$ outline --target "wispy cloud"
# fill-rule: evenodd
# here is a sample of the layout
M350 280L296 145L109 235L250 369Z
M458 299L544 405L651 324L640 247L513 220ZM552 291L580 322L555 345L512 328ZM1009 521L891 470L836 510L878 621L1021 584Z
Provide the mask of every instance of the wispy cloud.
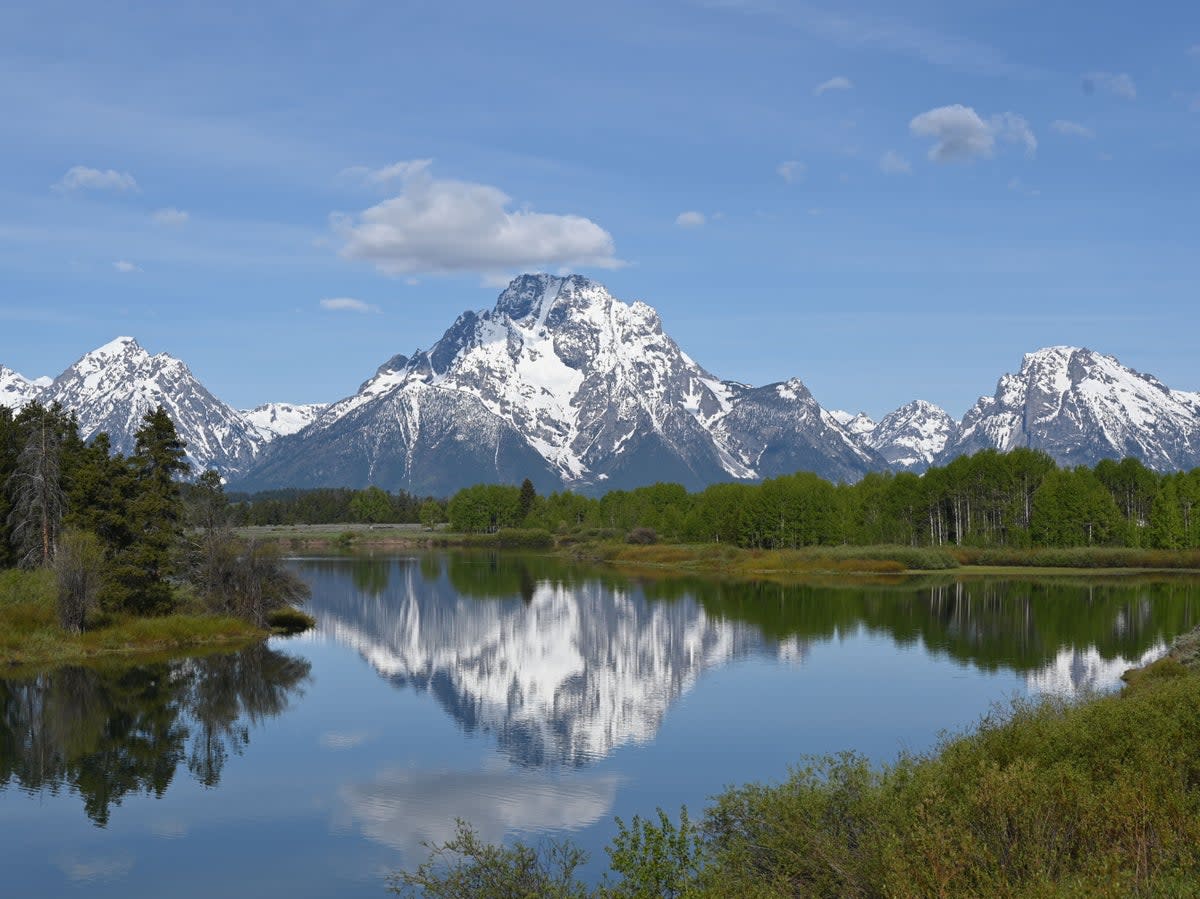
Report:
M169 207L154 211L151 216L154 223L162 226L171 227L179 227L184 225L189 221L190 217L188 212L173 207Z
M344 169L339 173L339 177L346 179L359 180L370 185L386 185L392 182L399 181L427 172L432 165L433 159L417 159L408 161L400 161L375 169L365 166L355 166Z
M893 16L883 17L849 12L840 7L835 10L826 9L809 2L785 2L781 0L692 0L703 7L768 18L826 41L845 47L868 47L919 59L931 64L982 74L1025 78L1042 76L1042 71L1032 66L1010 61L994 48L973 40L900 21Z
M83 190L111 190L120 192L140 190L134 176L127 172L119 172L113 169L101 170L84 166L72 166L52 188L57 191L64 192Z
M850 79L844 76L835 76L823 82L815 87L813 91L814 95L819 96L829 91L836 91L849 90L853 88L853 84Z
M688 228L693 228L700 227L706 224L707 218L703 212L692 210L682 212L676 217L675 222L677 226Z
M331 311L349 311L359 313L378 313L382 310L377 306L354 298L344 297L320 299L319 304L323 309Z
M1008 190L1014 192L1030 197L1036 197L1040 196L1040 190L1027 186L1020 177L1013 176L1008 183Z
M1137 95L1136 85L1130 75L1125 73L1092 72L1083 76L1082 86L1085 93L1092 94L1099 92L1106 92L1118 97L1131 100L1136 99Z
M915 136L932 138L934 142L928 153L929 159L941 163L961 162L993 156L997 140L1024 145L1027 155L1033 155L1037 148L1037 139L1027 121L1017 113L1007 112L994 115L985 121L973 108L958 103L929 110L913 118L909 129Z
M371 262L382 272L395 275L419 274L478 273L568 265L616 268L625 264L616 258L613 238L603 227L580 215L539 213L526 208L511 210L512 199L497 187L473 182L434 178L426 160L398 165L401 192L396 196L354 215L333 215L333 230L344 242L341 252L345 258Z
M806 165L802 161L796 160L787 160L779 164L776 169L776 173L786 182L790 184L795 183L803 179L806 173Z
M142 270L139 266L127 260L119 260L112 263L113 268L118 272L125 274L141 272Z
M884 174L893 175L898 175L911 174L911 165L908 160L893 150L887 150L880 159L879 164L879 168Z
M1074 121L1066 120L1056 120L1050 125L1051 129L1061 135L1089 139L1093 139L1096 133L1090 128Z

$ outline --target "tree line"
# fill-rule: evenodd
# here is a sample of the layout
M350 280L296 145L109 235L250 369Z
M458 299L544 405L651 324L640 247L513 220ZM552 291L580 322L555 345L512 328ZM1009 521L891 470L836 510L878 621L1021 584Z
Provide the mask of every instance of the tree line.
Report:
M813 546L898 544L912 546L1037 547L1123 546L1170 550L1200 548L1200 469L1161 475L1136 459L1104 460L1093 467L1060 468L1048 454L1038 450L1018 449L1008 452L988 450L916 473L870 473L854 484L835 484L807 471L754 483L719 483L692 494L677 484L661 483L632 490L613 491L595 499L567 491L538 497L528 481L522 486L478 485L458 491L445 506L450 529L473 534L508 528L538 528L561 534L623 537L640 528L665 541L732 544L744 548L777 549Z
M304 586L282 568L270 548L238 540L232 535L228 503L216 471L205 472L192 484L182 482L190 470L185 447L169 415L161 407L144 414L131 454L114 453L106 433L83 441L76 417L58 404L46 406L33 401L16 413L0 406L0 567L52 568L56 575L60 624L78 634L91 617L118 614L145 616L172 613L193 597L204 610L237 614L263 624L270 612L303 596Z
M432 511L441 521L445 504L431 497L420 497L402 490L391 494L376 485L358 490L347 488L283 489L250 493L229 492L231 521L240 526L354 523L418 523Z

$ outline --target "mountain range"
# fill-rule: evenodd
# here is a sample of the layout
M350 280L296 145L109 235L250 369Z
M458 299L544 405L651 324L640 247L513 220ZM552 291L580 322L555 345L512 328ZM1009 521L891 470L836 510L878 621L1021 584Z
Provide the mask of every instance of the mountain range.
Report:
M34 399L75 410L85 438L105 430L117 450L128 452L143 413L161 403L171 413L196 469L215 468L241 489L368 485L444 496L471 483L531 479L540 490L570 488L590 493L670 480L695 488L719 481L756 480L807 469L831 480L853 481L872 470L918 471L983 448L1039 447L1065 465L1133 455L1159 471L1200 466L1200 394L1175 390L1088 348L1050 347L1029 354L958 422L936 405L918 399L875 421L865 415L824 409L799 378L758 387L714 377L671 339L655 309L643 302L623 303L592 279L521 275L501 293L493 309L464 312L432 347L389 359L351 395L330 405L272 403L237 411L211 394L181 361L164 353L152 355L127 336L88 353L55 379L30 380L0 365L0 403L14 408Z

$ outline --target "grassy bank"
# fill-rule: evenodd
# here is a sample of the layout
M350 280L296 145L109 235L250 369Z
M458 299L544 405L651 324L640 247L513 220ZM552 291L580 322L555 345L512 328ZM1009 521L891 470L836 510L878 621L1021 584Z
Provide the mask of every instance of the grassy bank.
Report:
M587 888L559 861L581 861L570 845L491 847L457 838L459 853L449 865L430 865L402 874L393 882L398 891L431 897L554 895L602 899L667 895L682 897L1061 897L1200 896L1200 696L1200 631L1177 641L1169 656L1130 674L1122 692L1078 702L1023 702L988 716L969 732L945 740L933 751L878 768L851 754L806 760L785 782L734 787L717 796L698 824L674 824L667 816L618 824L620 832L609 849L609 870L601 887Z
M57 620L54 578L50 571L0 571L0 666L46 666L77 663L106 656L147 655L188 649L219 646L231 648L265 638L269 633L239 619L193 612L150 618L114 615L98 619L92 628L79 635L68 634L61 629Z

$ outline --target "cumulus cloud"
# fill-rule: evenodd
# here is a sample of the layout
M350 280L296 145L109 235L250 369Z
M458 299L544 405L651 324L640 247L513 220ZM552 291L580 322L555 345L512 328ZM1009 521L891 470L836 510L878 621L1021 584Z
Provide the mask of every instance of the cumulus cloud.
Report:
M126 260L120 260L112 263L113 267L117 272L124 273L134 273L142 271L136 264Z
M807 168L803 162L796 160L788 160L779 164L776 170L777 174L787 183L795 183L803 179Z
M911 174L911 166L908 160L895 151L889 150L883 154L879 162L879 167L882 172L889 175Z
M677 226L688 228L700 227L706 224L707 218L702 212L690 210L682 212L676 217L675 222Z
M1136 87L1131 76L1125 73L1092 72L1087 74L1083 77L1082 84L1085 93L1091 94L1101 91L1109 93L1121 98L1133 100L1137 95Z
M319 304L323 309L331 311L350 311L360 313L377 313L381 311L379 307L354 298L344 297L320 299Z
M179 227L189 222L190 216L188 212L172 207L160 209L152 213L151 217L155 224L170 227Z
M84 166L72 166L61 179L52 186L55 190L62 192L81 190L98 190L135 191L139 190L136 180L129 172L119 172L113 169L101 170Z
M814 95L819 96L828 91L850 90L853 86L852 80L844 76L835 76L823 82L815 87L813 91Z
M539 213L526 208L510 210L512 199L497 187L471 182L433 178L427 161L421 159L401 170L401 162L391 167L403 184L400 194L354 215L334 215L331 225L344 243L340 253L346 258L371 262L384 273L395 275L479 272L484 273L516 269L551 268L559 265L616 268L625 263L616 258L613 237L596 223L580 215Z
M933 109L914 117L910 123L910 130L915 136L932 138L934 142L928 153L930 159L939 163L960 162L994 155L997 140L1022 144L1028 155L1033 155L1037 148L1037 139L1027 121L1020 115L1008 112L998 114L985 121L973 108L958 103Z
M1061 135L1091 139L1095 138L1095 132L1091 129L1079 123L1068 120L1055 120L1050 126L1053 130Z

